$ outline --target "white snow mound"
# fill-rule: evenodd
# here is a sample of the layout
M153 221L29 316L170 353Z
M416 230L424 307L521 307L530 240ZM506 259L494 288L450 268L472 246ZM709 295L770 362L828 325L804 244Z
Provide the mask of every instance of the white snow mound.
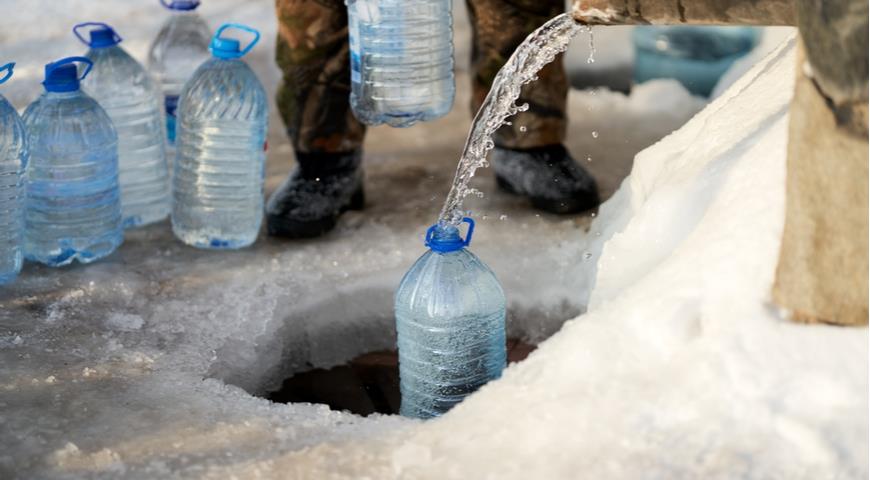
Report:
M793 91L794 40L775 51L681 129L639 154L633 171L616 196L604 206L594 228L602 232L603 245L590 246L600 253L596 283L587 314L568 323L525 361L508 369L502 379L490 384L442 418L390 433L371 442L329 443L279 457L236 464L230 471L235 475L295 478L430 478L434 479L621 478L864 478L868 472L867 329L796 325L780 319L769 300L784 219L784 172L789 102Z

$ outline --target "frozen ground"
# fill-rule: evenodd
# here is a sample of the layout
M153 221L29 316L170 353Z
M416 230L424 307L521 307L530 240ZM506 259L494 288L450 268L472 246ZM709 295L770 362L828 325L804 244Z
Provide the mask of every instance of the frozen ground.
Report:
M284 242L262 237L254 248L236 253L199 252L173 241L166 223L131 233L117 254L95 265L56 270L27 266L18 283L0 292L0 478L577 478L858 478L867 476L867 330L798 326L781 321L767 300L782 226L785 131L794 64L792 44L764 61L683 128L638 155L632 174L595 219L539 216L516 199L495 192L487 170L478 181L487 196L471 205L481 225L472 249L491 265L507 288L512 334L543 342L537 352L442 419L423 423L392 417L358 417L314 405L277 405L253 396L295 371L341 363L360 353L389 346L394 342L390 298L401 274L422 251L422 233L438 212L469 124L467 75L460 69L458 106L443 120L405 130L373 128L367 142L368 211L347 215L336 232L318 241ZM569 147L591 168L609 197L632 167L633 155L683 123L703 105L672 82L653 82L635 89L630 97L605 90L572 94ZM16 5L15 14L0 18L1 60L19 60L18 76L2 89L21 108L34 96L42 63L81 50L66 29L77 20L113 21L139 59L163 14L153 1L48 0L36 2L1 0ZM224 19L251 23L274 37L271 1L206 0L203 8L213 25ZM292 153L273 114L267 188L274 188L291 166ZM279 76L271 61L273 43L267 41L250 60L269 89L273 91ZM457 39L468 34L467 25L457 21ZM458 59L467 54L467 42L457 42ZM588 313L559 327L588 305Z

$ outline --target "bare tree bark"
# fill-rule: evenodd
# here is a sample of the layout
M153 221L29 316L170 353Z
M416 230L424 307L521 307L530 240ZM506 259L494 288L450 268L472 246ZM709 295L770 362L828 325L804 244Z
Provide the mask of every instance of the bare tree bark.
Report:
M793 26L797 24L794 4L794 0L573 0L572 14L576 20L585 24L598 25L652 24L665 25L694 24L727 25L784 25Z

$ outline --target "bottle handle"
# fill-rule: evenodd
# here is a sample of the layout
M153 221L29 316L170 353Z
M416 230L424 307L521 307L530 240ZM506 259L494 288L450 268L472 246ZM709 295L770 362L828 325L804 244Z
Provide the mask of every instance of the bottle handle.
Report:
M60 67L68 64L81 63L85 64L87 66L83 74L82 73L78 80L84 80L90 72L93 66L93 62L89 59L85 57L77 56L67 57L52 63L48 68L46 73L48 77L48 75L55 70Z
M222 34L227 30L233 28L254 34L254 38L245 48L241 50L236 58L242 57L251 51L253 47L257 44L260 39L261 35L259 31L251 27L245 25L234 23L225 23L217 30L214 36L215 39L220 39Z
M165 8L170 9L175 9L176 4L178 3L177 0L172 0L167 3L167 0L160 0L160 2ZM185 2L186 4L187 10L192 10L199 6L200 2L199 0L189 0Z
M10 62L0 68L0 84L5 83L13 74L13 70L16 62Z
M469 217L464 217L461 221L469 225L465 238L462 242L463 247L468 247L471 242L475 226L475 223L473 219ZM435 231L438 227L440 225L436 223L429 228L426 233L425 240L425 245L430 245L432 239L433 239Z
M112 32L115 43L120 43L123 39L119 36L115 30L111 28L108 24L101 22L84 22L78 24L74 26L72 30L75 36L83 43L88 46L92 46L90 41L85 38L79 31L81 29L87 27L102 27L111 30Z

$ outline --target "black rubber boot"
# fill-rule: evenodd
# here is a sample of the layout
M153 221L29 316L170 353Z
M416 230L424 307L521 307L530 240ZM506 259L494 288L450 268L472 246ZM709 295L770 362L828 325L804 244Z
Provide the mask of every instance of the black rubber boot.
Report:
M508 192L528 197L535 208L553 213L562 214L581 212L597 207L600 202L597 186L593 177L573 159L563 145L548 146L524 150L518 150L496 147L491 158L498 186Z
M363 177L361 165L361 151L344 153L329 153L297 154L298 166L268 200L266 207L267 228L269 235L291 238L307 238L321 236L334 228L340 215L348 210L361 210L364 206Z

